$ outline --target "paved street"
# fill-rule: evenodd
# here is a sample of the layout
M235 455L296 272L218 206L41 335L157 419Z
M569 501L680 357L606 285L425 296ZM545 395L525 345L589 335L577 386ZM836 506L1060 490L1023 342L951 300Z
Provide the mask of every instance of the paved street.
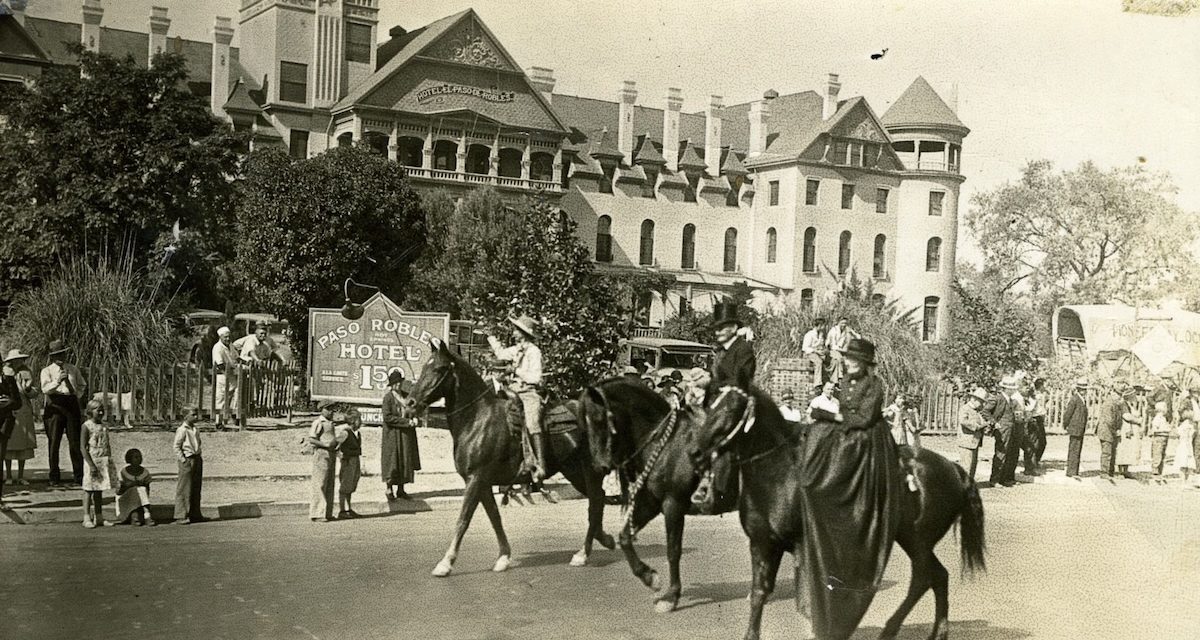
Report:
M558 505L507 508L503 511L517 563L507 574L490 573L496 543L480 511L453 576L440 580L428 575L448 540L455 515L454 509L320 525L292 516L152 528L121 527L90 531L68 524L0 528L5 577L0 592L5 606L4 638L445 638L482 639L578 637L632 639L741 637L746 614L748 552L735 518L689 518L683 563L684 595L680 612L655 615L650 592L634 581L617 551L598 550L592 567L576 569L565 566L581 537L584 503L572 500ZM940 554L951 573L951 637L961 640L1045 638L1200 638L1200 492L1128 483L1067 486L1033 484L985 491L990 573L969 583L958 578L957 540L944 540ZM855 638L872 638L903 596L909 570L902 556L888 568L887 583ZM784 576L764 619L767 638L794 638L791 576ZM661 570L665 562L661 523L655 522L639 537L644 559ZM901 638L925 638L934 611L929 597L914 612ZM611 532L619 519L614 508L606 519Z

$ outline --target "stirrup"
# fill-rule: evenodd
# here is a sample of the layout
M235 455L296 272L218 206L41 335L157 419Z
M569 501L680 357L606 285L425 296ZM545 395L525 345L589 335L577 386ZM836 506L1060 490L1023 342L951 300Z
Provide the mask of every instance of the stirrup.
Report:
M691 496L691 502L703 509L707 509L711 507L712 497L713 494L711 484L712 486L711 474L705 474L702 478L698 486Z

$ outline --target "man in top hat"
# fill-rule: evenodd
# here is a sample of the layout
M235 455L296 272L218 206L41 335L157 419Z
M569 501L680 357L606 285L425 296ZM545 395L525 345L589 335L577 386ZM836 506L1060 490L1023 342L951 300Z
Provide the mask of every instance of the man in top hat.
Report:
M1079 378L1076 383L1063 415L1063 425L1069 436L1067 457L1066 476L1070 478L1079 479L1079 468L1081 451L1088 420L1088 411L1086 398L1087 388L1087 382L1085 378Z
M720 303L714 306L712 325L717 344L717 352L712 370L710 386L715 388L736 385L743 380L752 381L756 371L756 356L749 342L738 333L743 324L739 318L737 304ZM705 513L719 513L733 508L736 496L737 476L733 473L727 455L722 455L714 463L709 474L704 477L692 497L692 501L700 506L700 510Z
M65 360L69 350L61 340L54 340L49 344L48 355L50 362L40 373L41 388L46 400L43 415L43 421L48 440L49 456L49 479L51 484L58 484L61 480L59 450L64 433L67 438L74 483L81 484L83 477L83 456L80 447L81 425L81 404L86 396L86 383L79 369Z
M849 346L851 340L862 338L857 332L849 327L848 317L842 316L836 325L828 331L826 338L826 345L828 353L830 372L828 379L836 383L840 382L845 373L844 366L844 355Z
M543 363L541 349L534 343L537 339L537 323L526 314L516 318L511 317L507 320L513 326L512 337L514 345L506 348L495 336L489 335L487 339L496 357L512 361L513 369L508 388L517 395L522 404L526 429L537 465L530 473L534 483L540 482L544 477L546 468L545 437L541 425L542 399L538 391L543 381Z
M992 397L985 406L985 419L992 425L995 444L990 480L993 485L1008 487L1015 485L1015 473L1022 442L1024 438L1023 427L1026 418L1023 399L1019 395L1018 383L1014 376L1005 376L999 383L999 392Z
M238 392L237 385L233 385L232 394L227 393L227 387L234 378L229 377L238 362L231 345L231 330L226 326L222 326L217 331L218 340L212 346L211 357L214 373L214 402L219 413L216 423L217 429L222 429L227 422L232 422L232 410L237 404Z
M988 398L987 392L982 387L978 387L967 397L967 403L960 409L958 417L959 431L958 443L961 466L968 471L969 477L973 480L977 469L978 453L987 425L981 410Z

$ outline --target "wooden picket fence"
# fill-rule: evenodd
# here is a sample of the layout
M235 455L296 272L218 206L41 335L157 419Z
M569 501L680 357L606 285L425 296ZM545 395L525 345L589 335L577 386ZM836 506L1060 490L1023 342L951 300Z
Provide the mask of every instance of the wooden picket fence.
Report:
M88 385L89 399L98 399L109 408L110 418L122 424L162 423L181 419L186 408L196 407L202 420L215 420L222 410L216 403L216 384L223 383L225 396L230 399L230 412L238 424L245 426L248 419L266 417L290 417L298 387L303 379L303 371L295 366L288 366L278 362L258 363L232 368L229 375L217 376L209 366L181 362L131 367L92 366L80 369Z

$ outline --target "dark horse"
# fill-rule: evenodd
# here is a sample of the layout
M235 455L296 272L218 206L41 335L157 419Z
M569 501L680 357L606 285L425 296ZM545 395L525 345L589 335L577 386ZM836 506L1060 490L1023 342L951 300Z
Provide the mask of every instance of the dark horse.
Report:
M752 564L751 614L746 639L759 639L762 608L773 590L777 571L784 552L802 553L798 547L803 530L801 502L803 439L782 417L771 397L745 383L716 390L704 425L696 432L691 457L702 467L714 452L732 451L742 479L739 509L743 530L750 540ZM910 468L916 479L917 492L902 488L901 513L895 540L911 559L911 579L906 598L881 631L880 638L895 638L908 614L928 589L933 588L936 602L936 617L930 640L945 640L948 636L948 572L934 554L936 545L956 522L961 522L961 555L964 574L985 568L984 512L982 502L973 480L956 464L927 449L917 449ZM804 612L806 603L796 603Z
M504 571L511 565L511 549L503 528L499 509L491 489L493 485L509 486L523 475L521 470L523 458L520 436L510 432L507 421L508 399L495 393L492 385L476 373L466 361L451 352L442 341L434 339L432 359L424 368L410 396L409 406L425 408L439 399L445 398L447 420L453 440L455 468L466 484L456 530L446 554L433 569L433 576L442 577L450 573L476 507L482 505L495 531L500 549L493 571ZM592 465L586 438L567 435L561 438L550 436L554 441L547 451L547 476L560 472L588 499L588 525L583 547L570 561L573 566L585 565L595 539L609 549L616 548L612 536L603 531L602 522L605 499L601 474Z
M633 573L646 586L657 592L661 586L657 572L640 560L633 546L633 535L661 512L664 517L670 582L666 590L655 594L655 609L661 613L672 611L677 605L681 590L679 567L685 518L691 506L691 496L700 481L687 454L687 445L692 431L704 418L687 408L672 413L671 407L661 396L639 382L622 377L609 379L585 390L580 399L579 419L587 429L593 459L600 471L619 470L628 483L635 483L649 466L650 471L630 493L632 514L620 531L619 542Z

